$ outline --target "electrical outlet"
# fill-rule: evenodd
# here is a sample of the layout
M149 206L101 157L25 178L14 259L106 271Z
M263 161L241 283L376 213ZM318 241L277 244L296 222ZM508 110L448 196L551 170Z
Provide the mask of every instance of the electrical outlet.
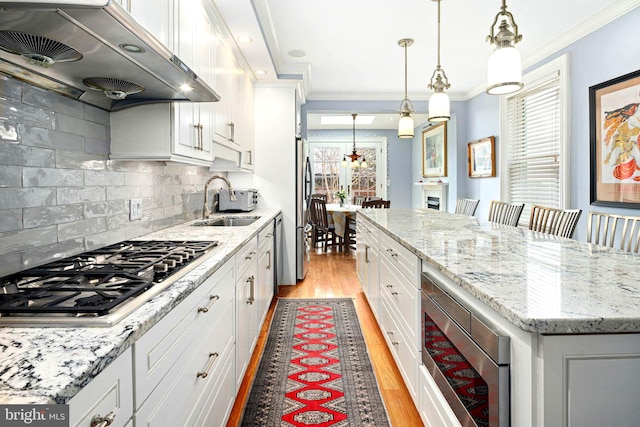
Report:
M130 202L130 221L138 220L142 218L142 199L131 199Z

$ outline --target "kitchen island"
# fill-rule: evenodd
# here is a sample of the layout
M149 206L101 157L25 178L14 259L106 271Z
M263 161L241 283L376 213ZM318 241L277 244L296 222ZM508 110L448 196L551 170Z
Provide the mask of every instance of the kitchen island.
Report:
M0 404L44 404L67 403L92 380L164 318L169 316L178 305L184 301L224 265L228 265L239 250L258 240L258 235L265 230L272 232L270 227L279 210L257 210L240 216L260 217L254 223L244 226L223 227L215 226L192 226L197 220L151 233L137 238L136 240L214 240L220 243L204 255L204 261L114 326L82 328L72 327L0 327Z
M380 209L359 211L358 216L379 229L381 246L379 258L383 258L382 241L390 239L415 255L422 264L422 270L429 269L437 272L443 280L446 292L464 307L480 313L509 335L511 343L510 385L511 409L511 426L557 426L637 425L640 414L640 316L640 258L636 255L586 243L488 222L471 217L432 210L406 210ZM380 295L385 290L380 279Z

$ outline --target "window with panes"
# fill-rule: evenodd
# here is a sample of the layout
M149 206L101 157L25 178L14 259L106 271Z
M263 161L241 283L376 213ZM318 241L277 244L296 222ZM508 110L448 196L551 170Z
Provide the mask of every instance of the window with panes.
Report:
M500 150L506 160L503 164L503 186L502 199L513 203L525 203L525 209L520 219L520 224L528 224L531 205L538 205L559 208L567 208L565 189L567 185L565 147L567 143L565 119L567 107L563 90L563 69L555 62L545 69L546 74L538 72L536 79L530 79L529 84L525 79L525 89L507 97L503 104L502 119L504 120L503 135L504 147Z

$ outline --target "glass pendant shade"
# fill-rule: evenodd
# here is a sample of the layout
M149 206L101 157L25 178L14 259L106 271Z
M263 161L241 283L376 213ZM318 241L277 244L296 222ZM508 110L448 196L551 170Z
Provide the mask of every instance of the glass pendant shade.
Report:
M363 156L363 159L360 165L361 168L367 168L367 166L368 166L365 158Z
M520 54L514 46L505 46L496 48L490 56L488 61L487 76L487 86L486 93L494 95L499 95L511 93L520 90L523 86L521 58Z
M444 92L434 92L429 99L429 109L428 120L432 122L439 122L446 121L450 120L450 103L448 95Z
M398 132L398 138L414 138L414 123L413 118L409 115L404 115L399 119Z

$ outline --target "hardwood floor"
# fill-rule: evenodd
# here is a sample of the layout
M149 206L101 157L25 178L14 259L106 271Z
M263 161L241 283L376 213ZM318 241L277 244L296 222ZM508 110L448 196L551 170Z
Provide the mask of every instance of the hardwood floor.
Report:
M325 253L318 251L311 254L311 262L306 278L295 286L281 286L277 296L284 298L353 298L380 390L392 425L396 427L410 427L421 426L422 422L382 335L357 278L355 268L355 256L353 250L348 254L332 251ZM269 310L264 326L259 335L256 347L240 389L227 426L231 427L239 425L254 374L257 368L264 345L275 306L275 298Z

